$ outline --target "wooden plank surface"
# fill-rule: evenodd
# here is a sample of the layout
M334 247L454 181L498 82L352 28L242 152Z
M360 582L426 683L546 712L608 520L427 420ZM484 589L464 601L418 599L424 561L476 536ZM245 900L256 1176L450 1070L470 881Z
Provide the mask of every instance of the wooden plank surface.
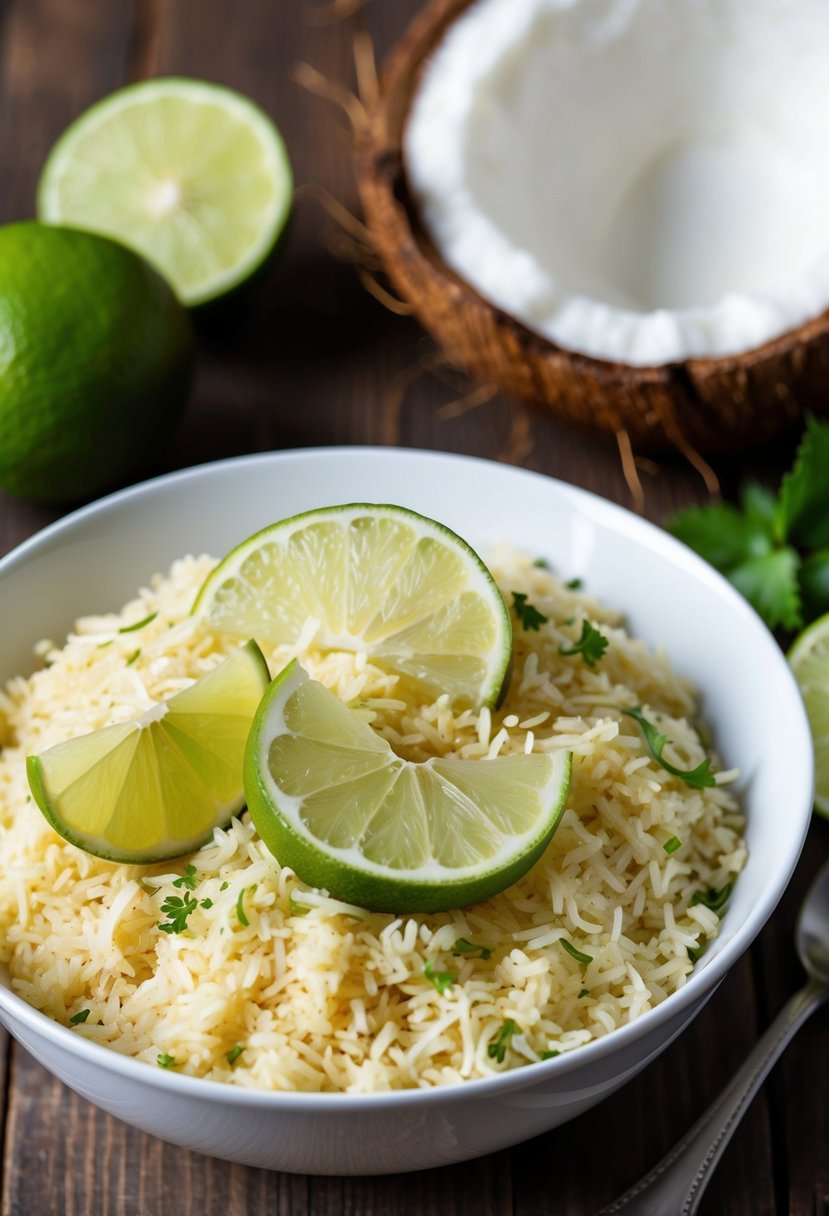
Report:
M520 463L629 505L630 497L613 441L581 435L498 397L465 410L458 405L471 388L461 377L435 368L435 349L415 324L384 309L362 287L339 225L329 216L323 192L355 209L348 123L340 109L296 84L295 64L309 62L327 78L353 88L352 45L355 33L368 32L382 55L418 7L417 0L375 0L341 23L319 20L326 0L135 0L5 0L0 5L0 221L30 216L39 167L50 145L75 112L120 83L159 73L187 73L227 83L254 97L280 124L290 147L298 184L295 220L281 267L232 316L200 326L199 376L189 416L146 474L244 452L320 444L380 443L456 451ZM794 915L808 877L829 850L829 824L816 824L794 883L756 948L736 967L695 1023L662 1057L598 1109L537 1140L479 1161L401 1178L304 1178L246 1169L171 1148L106 1116L69 1092L16 1047L5 1086L2 1212L11 1216L218 1216L264 1212L284 1216L490 1216L589 1216L656 1161L726 1082L756 1034L802 980L790 945ZM749 1112L710 1187L702 1209L710 1216L812 1215L829 1207L829 1059L825 1015L805 1031ZM699 475L679 457L641 463L646 515L658 521L673 507L706 497ZM57 516L58 510L0 498L0 552ZM732 488L747 469L772 479L779 475L792 450L784 444L741 461L717 464L723 484Z

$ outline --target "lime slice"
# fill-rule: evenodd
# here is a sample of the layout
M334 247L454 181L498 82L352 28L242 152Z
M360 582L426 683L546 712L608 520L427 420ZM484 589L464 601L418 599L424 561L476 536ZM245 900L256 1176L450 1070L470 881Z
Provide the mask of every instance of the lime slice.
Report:
M292 199L292 174L284 142L268 116L244 96L221 86L184 78L160 78L129 86L105 98L81 115L66 131L49 154L38 188L38 215L44 222L89 230L113 237L147 257L170 281L184 304L197 305L221 296L251 276L272 251L286 223Z
M245 757L245 786L251 819L268 849L309 885L326 889L337 898L375 910L400 913L451 909L489 898L516 881L542 854L562 815L571 772L571 753L535 754L479 760L433 759L418 764L398 758L386 741L294 660L275 680L258 709Z
M829 614L825 614L798 635L789 652L789 662L801 692L811 727L815 757L815 809L823 816L829 819Z
M244 804L242 773L245 745L254 714L270 679L267 666L256 644L249 642L188 688L151 708L140 720L113 725L57 745L27 760L29 783L38 806L55 830L70 842L95 855L119 862L152 863L190 852L209 839L214 828L226 824Z
M512 629L504 599L483 562L463 540L441 524L398 506L352 504L313 511L285 520L255 534L232 551L207 579L193 607L215 630L270 643L296 646L301 637L310 646L308 627L315 628L314 647L364 653L379 665L409 678L432 697L448 692L452 700L477 705L496 701L503 692L511 657Z

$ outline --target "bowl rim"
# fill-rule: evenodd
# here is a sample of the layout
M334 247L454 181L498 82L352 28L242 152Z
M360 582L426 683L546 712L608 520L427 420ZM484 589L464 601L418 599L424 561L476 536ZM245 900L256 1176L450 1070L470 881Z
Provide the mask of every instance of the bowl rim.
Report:
M712 960L692 972L684 985L660 1004L610 1033L554 1058L521 1065L489 1077L473 1078L445 1085L354 1094L340 1091L313 1092L259 1089L165 1070L80 1036L31 1005L11 990L5 977L0 980L0 1010L59 1049L130 1080L191 1097L217 1099L227 1104L331 1114L376 1107L463 1101L471 1096L522 1089L563 1078L584 1064L593 1064L620 1052L640 1038L685 1014L679 1030L708 998L761 931L789 883L803 847L811 819L814 769L809 725L797 686L782 650L754 610L719 572L658 525L599 495L546 474L475 456L426 449L361 445L290 449L221 459L175 471L123 488L74 510L30 536L0 558L0 581L43 548L94 519L128 504L138 504L160 492L218 476L224 472L285 463L335 463L360 457L415 465L426 459L449 466L484 466L552 487L552 492L599 527L610 525L660 557L673 556L699 581L707 585L766 640L767 655L793 696L790 710L799 718L804 747L800 762L792 768L792 808L800 807L803 819L782 870L783 879L775 890L766 889L741 925Z

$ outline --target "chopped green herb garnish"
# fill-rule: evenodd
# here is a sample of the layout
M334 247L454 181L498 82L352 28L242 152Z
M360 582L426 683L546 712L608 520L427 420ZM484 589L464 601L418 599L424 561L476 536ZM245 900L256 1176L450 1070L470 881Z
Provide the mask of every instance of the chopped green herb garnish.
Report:
M663 758L662 752L669 739L644 717L640 707L622 710L623 714L635 720L641 728L647 748L653 760L669 773L681 779L690 787L700 789L715 786L716 781L707 758L692 770L683 770L674 766Z
M185 932L188 919L198 905L198 901L186 892L184 897L168 896L161 905L161 911L167 917L167 921L158 925L160 930L169 934Z
M578 999L582 998L589 995L590 991L588 988L584 987L578 992Z
M196 868L193 864L188 863L185 869L185 873L173 881L172 885L177 888L186 887L191 891L195 889L198 881Z
M220 887L220 891L222 892L229 888L229 884L227 881L223 881Z
M228 1064L232 1066L242 1053L244 1050L244 1046L238 1043L226 1053L226 1057Z
M126 666L129 666L136 662L136 660L140 657L141 649L139 648L134 651L126 660Z
M733 883L727 883L719 891L710 887L707 891L697 890L691 898L691 906L700 904L719 914L728 900L733 889Z
M551 1050L547 1051L540 1052L540 1059L544 1060L556 1057L563 1053L559 1050Z
M697 962L703 954L705 950L705 944L703 944L695 948L691 947L687 947L687 952L689 960L693 963Z
M200 906L205 909L210 909L213 905L213 901L209 898L204 898L201 902Z
M484 960L489 959L493 953L492 948L478 943L471 942L464 938L459 938L455 941L452 951L453 955L477 956Z
M76 1025L81 1024L86 1022L90 1013L90 1009L83 1009L73 1015L68 1019L71 1025Z
M525 631L538 631L541 625L547 622L549 618L545 616L529 602L526 593L512 593L514 611Z
M244 898L247 892L247 888L243 888L239 894L236 905L236 913L239 923L245 927L249 927L249 921L244 909Z
M105 648L111 646L113 642L113 638L98 644L97 648Z
M663 844L663 848L666 853L670 855L677 851L681 846L681 841L677 836L673 836Z
M585 965L593 961L593 956L588 955L580 951L567 940L563 938L557 939L561 947L577 961Z
M506 1019L492 1043L490 1043L487 1049L488 1056L500 1063L504 1062L507 1049L511 1046L511 1040L518 1031L518 1027L512 1019Z
M582 588L583 584L583 579L576 577L571 579L565 584L567 589L574 590L578 590Z
M157 1063L159 1067L166 1069L172 1067L175 1063L175 1057L166 1053L157 1054Z
M547 559L542 557L538 557L532 563L534 568L546 570L550 570L550 565Z
M581 636L575 644L569 647L559 646L559 653L564 656L572 656L580 653L584 661L589 667L593 667L603 658L608 646L608 639L585 618L582 622L582 629Z
M158 611L152 613L143 619L133 624L122 627L118 630L119 634L123 634L136 631L151 623L158 615Z
M443 995L447 989L457 981L457 975L448 971L435 971L431 960L427 960L423 969L423 973L430 981L440 995Z

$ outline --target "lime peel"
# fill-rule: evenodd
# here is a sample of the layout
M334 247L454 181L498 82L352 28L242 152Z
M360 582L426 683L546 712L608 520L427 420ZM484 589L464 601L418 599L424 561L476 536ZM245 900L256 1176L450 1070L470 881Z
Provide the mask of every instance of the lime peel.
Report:
M505 601L491 574L476 552L448 527L406 508L387 504L352 503L305 512L258 531L230 552L205 581L193 608L215 631L295 648L304 639L309 619L317 622L314 647L365 653L379 667L394 672L433 698L447 693L452 701L469 704L498 703L506 691L512 652L512 629Z
M226 825L243 806L242 765L249 725L270 679L267 665L256 643L250 641L182 692L152 706L139 720L116 724L59 744L27 759L27 773L34 800L52 827L68 842L107 860L148 865L188 853L209 841L215 827Z
M38 215L43 221L101 233L120 241L142 254L164 274L185 304L193 307L223 296L251 277L273 252L286 225L292 204L293 180L288 153L280 133L264 111L244 95L220 85L182 77L162 77L124 87L93 105L72 123L50 152L38 186Z
M565 751L477 760L431 759L421 763L401 760L387 743L294 660L276 677L257 711L245 755L245 787L251 820L270 851L310 886L326 890L336 899L374 910L399 913L443 911L487 899L517 881L543 853L563 813L571 773L572 755Z
M824 614L800 633L788 651L788 660L802 696L811 728L815 759L815 785L814 806L817 813L829 820L829 614Z

